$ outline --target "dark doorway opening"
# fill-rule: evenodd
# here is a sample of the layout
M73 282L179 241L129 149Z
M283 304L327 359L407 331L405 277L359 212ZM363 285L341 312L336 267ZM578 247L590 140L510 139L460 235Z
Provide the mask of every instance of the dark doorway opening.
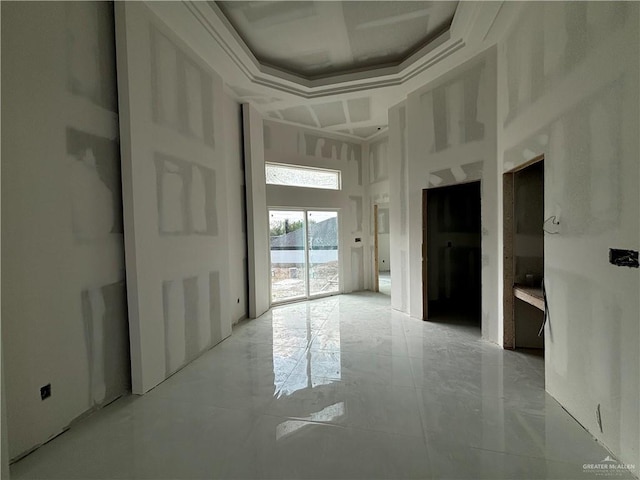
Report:
M481 186L479 181L470 183L423 190L423 304L425 320L481 325Z
M503 236L504 318L504 332L503 336L504 348L513 349L538 349L538 353L542 354L544 350L544 330L546 303L543 286L544 276L544 157L540 156L503 175L503 197L504 207Z

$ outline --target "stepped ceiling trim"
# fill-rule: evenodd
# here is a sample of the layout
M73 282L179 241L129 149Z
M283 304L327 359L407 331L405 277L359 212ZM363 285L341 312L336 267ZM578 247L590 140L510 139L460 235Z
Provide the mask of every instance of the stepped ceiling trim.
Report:
M453 39L450 28L398 65L378 68L372 68L354 72L312 79L292 74L260 63L238 35L218 6L212 2L186 1L185 5L190 12L206 30L239 69L252 83L308 99L320 98L325 96L346 94L363 90L367 90L401 85L465 47L463 36L459 35ZM454 24L458 16L459 8L454 19Z
M408 1L386 0L330 1L316 0L292 1L256 1L220 0L210 2L212 7L218 7L241 40L262 64L308 79L317 79L370 69L400 65L416 51L429 44L441 34L450 28L458 5L458 1Z

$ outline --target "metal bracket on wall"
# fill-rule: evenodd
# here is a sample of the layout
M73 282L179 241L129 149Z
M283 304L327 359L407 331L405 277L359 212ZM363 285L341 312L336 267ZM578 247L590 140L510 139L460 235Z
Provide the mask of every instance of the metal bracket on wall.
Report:
M552 234L558 234L559 232L559 228L560 222L558 221L556 216L554 215L546 219L543 223L543 230L545 233Z
M545 308L544 309L544 315L543 322L539 331L538 334L539 337L543 335L545 326L547 322L550 318L549 312L549 308L547 298L545 284L544 279L542 282L542 288L544 304Z

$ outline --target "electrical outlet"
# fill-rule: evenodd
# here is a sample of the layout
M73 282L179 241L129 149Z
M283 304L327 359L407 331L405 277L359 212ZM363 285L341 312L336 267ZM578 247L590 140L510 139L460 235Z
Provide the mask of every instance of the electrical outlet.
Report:
M50 397L51 395L51 384L48 384L40 388L41 401L42 400L44 400Z
M619 266L634 268L639 268L639 255L638 251L630 250L614 249L610 249L609 254L609 260L612 265Z

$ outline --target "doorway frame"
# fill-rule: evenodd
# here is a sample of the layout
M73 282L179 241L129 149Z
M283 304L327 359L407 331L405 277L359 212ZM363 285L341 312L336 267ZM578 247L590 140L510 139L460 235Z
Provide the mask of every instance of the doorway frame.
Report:
M374 232L374 285L373 292L379 292L379 242L378 235L379 223L378 214L379 208L378 204L374 204L373 208Z
M483 179L474 179L466 181L450 184L430 187L422 189L422 246L421 250L422 256L422 289L423 321L428 321L428 301L428 267L427 244L428 232L427 228L428 196L429 191L445 188L453 187L475 183L478 183L480 188L480 227L481 249L481 258L482 256L482 207L483 203L482 194ZM480 283L480 298L482 303L482 272L481 270Z
M281 211L302 212L304 215L304 246L306 295L273 302L272 291L272 280L270 274L268 279L269 291L269 303L270 307L328 297L341 294L343 293L343 250L341 217L341 209L332 207L325 208L321 207L307 208L308 207L271 206L267 206L267 217L271 211ZM308 240L309 236L308 212L335 212L338 232L337 240L338 244L338 290L334 292L310 295L310 289L309 266L310 265ZM269 274L272 268L270 242L270 227L267 230L267 238L269 265Z
M545 155L541 154L502 174L503 183L503 345L503 349L516 350L515 323L515 297L513 293L515 281L515 272L516 264L514 251L515 241L515 174L533 165L544 161Z

